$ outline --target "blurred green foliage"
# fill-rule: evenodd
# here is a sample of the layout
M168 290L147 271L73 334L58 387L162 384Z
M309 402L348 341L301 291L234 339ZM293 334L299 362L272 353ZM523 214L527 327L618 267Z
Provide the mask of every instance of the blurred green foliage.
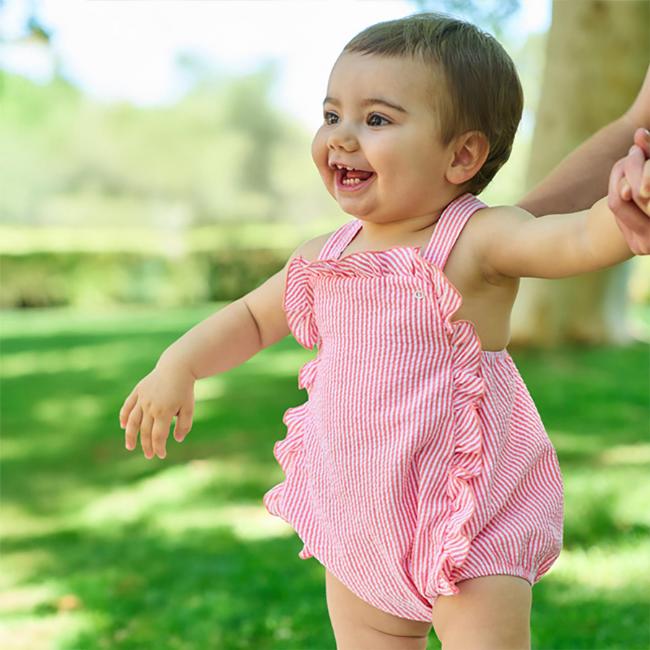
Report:
M127 104L102 104L92 101L59 77L42 86L16 75L4 73L2 88L3 118L0 123L1 168L4 189L0 196L0 211L4 223L30 225L68 225L81 228L104 226L121 227L179 228L244 220L256 221L277 220L298 221L313 219L332 207L318 177L305 162L309 159L309 134L270 105L269 94L275 76L272 66L264 65L256 72L242 77L209 77L173 106L143 109Z
M204 300L230 300L245 294L282 267L288 255L302 241L332 230L348 219L328 194L310 157L311 135L301 123L273 106L270 98L278 73L275 63L263 61L255 72L235 77L222 74L189 55L178 61L192 83L189 93L170 107L140 108L127 104L104 104L94 101L56 74L50 83L39 84L17 75L1 72L0 177L4 180L0 200L0 308L116 304L142 301L166 306L196 304ZM481 196L487 204L514 204L523 194L546 35L533 34L517 45L505 35L501 39L518 67L525 95L524 116L508 162ZM632 260L631 295L636 302L650 302L649 258ZM469 3L466 8L476 22L498 23L513 12L517 4L512 0L502 5ZM445 9L445 3L428 3Z
M193 84L190 93L170 107L140 108L126 104L103 104L90 99L59 76L42 85L13 74L2 74L3 118L0 122L0 174L4 181L0 199L0 271L0 307L87 306L138 302L157 303L162 306L196 304L204 300L230 300L251 290L283 265L289 253L302 241L333 229L345 219L323 186L311 159L310 134L301 124L273 106L269 99L278 73L273 63L263 62L255 73L237 77L224 75L187 56L180 63ZM506 174L499 174L486 194L486 200L513 200L519 196L526 164L528 133L524 130ZM534 41L520 52L523 62L539 57L539 45Z
M141 109L127 104L104 105L90 100L58 76L43 86L16 75L4 74L2 87L4 115L0 123L0 174L3 180L0 204L3 225L0 229L0 308L144 302L181 305L216 299L233 299L255 287L282 266L297 237L314 236L318 218L334 207L310 161L310 134L273 107L268 98L276 75L272 65L264 63L256 73L234 78L204 73L185 99L170 107Z

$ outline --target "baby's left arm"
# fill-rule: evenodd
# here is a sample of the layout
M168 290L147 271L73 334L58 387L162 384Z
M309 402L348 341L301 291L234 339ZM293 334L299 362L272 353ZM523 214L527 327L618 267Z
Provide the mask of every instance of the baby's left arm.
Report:
M591 209L576 213L548 215L542 218L536 218L524 210L511 206L489 208L476 213L473 218L478 217L475 232L477 236L477 253L485 278L496 278L500 276L521 277L559 278L572 276L600 269L625 261L633 256L604 197L594 204Z

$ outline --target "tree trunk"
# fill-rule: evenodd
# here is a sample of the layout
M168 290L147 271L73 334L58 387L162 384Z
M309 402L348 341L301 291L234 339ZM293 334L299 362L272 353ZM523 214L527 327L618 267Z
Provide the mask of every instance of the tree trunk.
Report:
M545 67L527 177L527 187L531 188L571 151L604 125L620 116L631 104L641 85L648 62L648 26L650 22L650 3L645 0L608 1L600 0L554 0L552 24L548 35ZM624 343L630 339L625 323L627 296L626 287L631 262L572 278L557 280L522 278L512 317L512 344L553 345L562 342L601 343L606 342Z

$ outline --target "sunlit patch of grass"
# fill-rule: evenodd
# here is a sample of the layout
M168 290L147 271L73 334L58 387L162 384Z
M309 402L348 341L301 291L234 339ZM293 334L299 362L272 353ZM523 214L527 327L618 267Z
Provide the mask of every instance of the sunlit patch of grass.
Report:
M575 649L640 650L648 647L650 636L648 628L648 612L650 608L650 572L646 569L650 545L647 536L601 544L594 540L587 548L565 549L549 573L533 588L532 631L532 649L537 650L571 650ZM543 624L545 620L555 621L555 627Z
M96 344L71 346L65 350L61 349L39 350L16 352L3 361L2 373L5 378L11 378L28 377L35 374L58 374L64 372L80 372L94 369L97 365L97 360L103 356L110 356L117 360L121 357L125 360L129 358L133 358L134 350L129 348L128 344L109 343L104 345Z
M233 503L225 506L205 506L201 508L186 508L181 512L168 511L158 513L150 520L171 539L182 535L189 534L194 530L198 529L227 527L234 536L242 541L258 539L266 539L274 537L291 537L295 535L293 529L285 522L279 518L270 516L264 507Z
M583 586L593 592L605 592L626 591L632 583L641 591L650 594L650 540L646 537L632 537L625 540L619 540L614 546L610 543L596 543L592 546L563 550L561 556L553 570L555 575L566 581Z
M639 444L635 445L630 445L616 446L604 450L597 455L597 462L607 465L646 465L650 466L650 444Z
M0 646L5 650L33 650L68 647L68 640L73 640L93 629L95 622L83 612L75 613L57 613L53 615L48 615L41 611L37 615L10 618L6 618L0 631ZM45 606L49 609L53 608Z
M630 535L642 535L650 533L650 517L646 506L648 493L650 493L650 480L647 468L637 466L601 468L595 471L587 465L563 472L563 478L565 486L565 548L573 550L578 547L585 547L596 543L626 541Z
M31 611L42 602L56 597L56 591L50 584L40 584L38 585L28 585L0 593L0 614L15 614L24 611Z
M599 454L602 449L602 442L600 438L596 437L591 438L581 433L560 430L553 428L548 428L548 434L558 454L567 456L571 455L592 456Z

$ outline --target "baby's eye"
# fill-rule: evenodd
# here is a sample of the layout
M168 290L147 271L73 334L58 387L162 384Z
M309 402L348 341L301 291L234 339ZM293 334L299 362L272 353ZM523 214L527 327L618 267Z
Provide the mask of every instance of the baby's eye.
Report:
M373 118L378 118L379 120L383 120L386 124L390 124L390 121L386 118L376 113L371 113L368 119L368 124L371 126L380 126L383 124L377 123L371 123L371 120L373 120Z
M329 120L330 116L337 117L336 114L330 111L325 111L324 114L324 119L325 123L329 125L333 124L333 122Z

